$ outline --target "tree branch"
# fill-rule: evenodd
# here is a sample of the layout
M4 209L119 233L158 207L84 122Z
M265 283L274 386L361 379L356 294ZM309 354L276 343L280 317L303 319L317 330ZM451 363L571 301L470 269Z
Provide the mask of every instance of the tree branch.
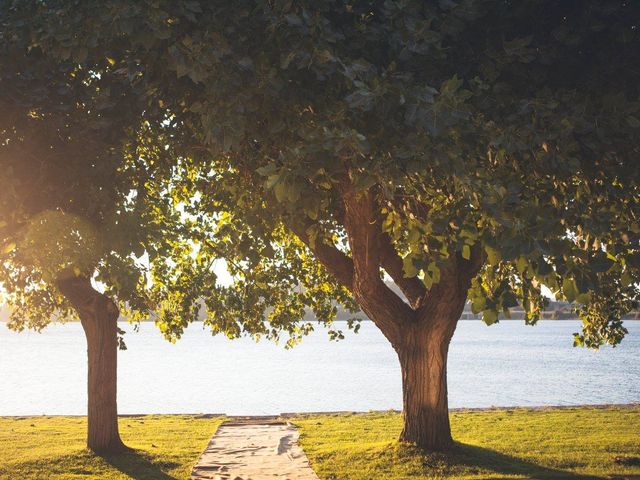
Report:
M380 237L380 259L382 266L407 298L414 309L418 308L427 291L422 281L416 277L404 277L403 261L396 251L392 244L388 234L382 233Z
M381 330L395 347L401 341L401 326L414 319L415 311L391 290L387 286L382 279L380 273L381 262L380 247L380 240L382 232L380 228L378 212L372 192L357 193L350 182L345 181L341 189L343 199L345 207L344 224L347 232L354 265L353 290L354 296L365 313Z
M471 247L471 256L469 260L464 259L459 251L450 256L445 267L440 268L440 281L432 286L425 297L417 313L419 320L435 324L439 322L453 319L457 322L466 302L472 279L477 275L485 261L485 254L479 241Z
M117 318L118 314L118 309L115 303L112 299L94 289L89 278L81 276L77 277L72 276L56 280L55 284L60 293L65 297L76 311L82 321L96 317L98 311L105 310L111 315Z
M312 242L308 235L307 231L313 224L310 220L305 220L300 223L294 222L288 223L287 225L313 253L316 257L338 281L342 285L353 293L353 285L354 267L352 259L333 245L320 241Z

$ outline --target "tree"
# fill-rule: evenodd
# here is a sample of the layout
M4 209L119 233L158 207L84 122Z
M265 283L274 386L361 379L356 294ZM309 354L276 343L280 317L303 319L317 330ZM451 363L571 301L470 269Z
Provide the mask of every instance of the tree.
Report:
M323 1L156 2L135 4L113 1L56 7L73 37L66 45L51 40L51 52L92 44L119 51L113 58L123 68L134 64L150 94L169 109L178 124L193 133L188 174L180 177L185 208L197 220L191 233L204 259L225 258L236 283L225 289L214 283L203 290L214 332L276 336L284 329L296 339L311 328L301 320L307 307L328 324L336 314L331 300L357 305L380 329L397 351L402 371L404 428L400 438L430 450L448 449L452 442L448 418L446 376L447 349L466 300L490 325L520 302L533 325L545 301L543 285L559 297L575 303L584 324L574 343L595 347L618 343L626 333L620 315L637 305L640 274L639 172L640 104L632 66L639 60L638 5L621 2L506 2L494 0L353 2ZM384 282L391 278L403 293L397 296Z
M149 277L148 267L180 250L177 231L180 218L166 194L168 186L160 183L165 155L173 160L173 153L165 145L163 129L172 123L163 118L151 119L151 109L146 109L147 120L142 121L143 102L129 81L105 58L91 70L83 67L87 54L81 49L64 59L48 57L29 33L29 16L41 10L36 4L16 11L4 3L0 15L0 106L3 112L0 124L0 286L12 311L9 327L19 330L31 328L39 331L52 321L79 318L87 339L88 365L88 418L87 447L97 452L116 452L125 448L118 431L117 408L117 349L124 346L117 323L121 310L127 309L131 318L138 319L158 309L163 300L165 311L178 311L179 307L166 307L172 298L151 297L147 284L163 279ZM188 319L190 312L180 311ZM157 123L152 130L150 120Z

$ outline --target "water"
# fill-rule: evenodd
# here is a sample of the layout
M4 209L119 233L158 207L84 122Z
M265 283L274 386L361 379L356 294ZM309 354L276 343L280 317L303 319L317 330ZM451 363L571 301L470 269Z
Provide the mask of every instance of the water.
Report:
M267 342L255 343L247 339L231 341L221 337L214 337L200 324L191 325L183 338L174 345L164 341L154 324L144 323L137 334L127 323L123 325L128 350L119 354L119 412L124 413L194 413L273 414L287 412L350 410L361 411L401 408L401 380L398 362L393 350L372 323L365 322L358 335L350 334L341 342L330 342L321 328L291 351ZM542 321L538 326L529 327L518 321L508 321L489 327L478 321L461 321L452 342L449 365L449 397L451 407L559 405L639 402L640 398L640 322L625 322L630 333L619 348L604 348L597 352L572 347L572 333L579 329L579 323L572 321ZM0 415L85 414L86 365L84 337L79 323L51 326L41 334L31 332L13 333L0 324Z

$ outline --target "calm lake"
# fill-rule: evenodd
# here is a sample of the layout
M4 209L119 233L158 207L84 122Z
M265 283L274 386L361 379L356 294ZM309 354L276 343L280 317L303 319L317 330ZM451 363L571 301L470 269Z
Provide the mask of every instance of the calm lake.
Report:
M398 362L393 349L371 322L363 322L359 335L346 332L346 339L337 343L329 341L326 332L320 328L291 351L267 342L256 343L247 339L231 341L221 337L214 337L200 324L191 324L182 339L173 345L164 340L153 323L144 323L136 333L129 324L123 324L128 350L119 353L119 413L193 413L272 414L288 412L349 410L362 411L401 408L401 381ZM507 321L488 327L479 321L461 321L454 336L449 358L449 397L451 407L559 405L639 402L640 396L640 322L625 322L630 333L619 347L592 351L572 347L572 333L579 330L579 321L542 321L535 327L526 326L520 321ZM41 334L31 332L13 333L0 324L0 415L85 414L86 357L84 336L78 323L51 326Z

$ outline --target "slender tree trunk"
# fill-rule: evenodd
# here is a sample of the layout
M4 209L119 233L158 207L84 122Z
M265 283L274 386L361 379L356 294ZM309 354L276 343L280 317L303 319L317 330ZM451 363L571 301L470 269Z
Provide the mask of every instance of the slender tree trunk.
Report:
M447 356L450 341L457 322L456 318L449 319L436 325L417 324L397 348L402 373L403 395L403 416L404 426L399 440L415 443L423 449L429 451L444 451L453 445L449 420L447 386Z
M87 342L88 364L88 407L87 414L88 418L87 447L97 453L113 453L127 449L119 436L117 409L117 354L118 350L117 331L117 321L119 314L117 307L111 299L93 289L88 279L74 278L57 282L63 294L71 303L78 312Z
M123 450L124 445L119 435L117 409L117 353L118 349L117 334L117 324L118 312L116 307L111 303L104 302L104 308L100 308L94 315L81 320L87 340L88 364L88 422L87 447L96 452L110 452Z

